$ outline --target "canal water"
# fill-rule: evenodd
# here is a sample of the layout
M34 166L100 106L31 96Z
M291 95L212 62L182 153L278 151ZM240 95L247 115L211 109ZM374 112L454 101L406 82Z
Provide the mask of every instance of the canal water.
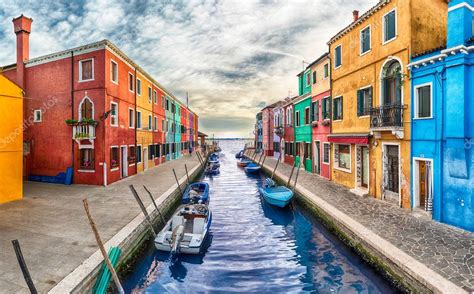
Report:
M263 183L264 175L247 175L244 170L236 165L235 153L243 147L243 141L221 141L220 145L222 149L220 174L212 177L203 176L201 180L209 183L211 194L210 207L213 213L213 221L206 251L200 255L181 256L171 259L168 253L156 251L151 243L124 283L125 291L137 293L232 293L388 293L395 293L390 284L379 275L360 258L328 231L313 217L296 205L285 209L280 209L269 205L260 197L258 189Z

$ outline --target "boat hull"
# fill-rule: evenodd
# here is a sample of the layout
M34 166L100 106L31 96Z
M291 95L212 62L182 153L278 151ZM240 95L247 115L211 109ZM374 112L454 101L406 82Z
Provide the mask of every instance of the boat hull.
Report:
M287 188L285 187L277 187L275 188L260 188L259 190L266 202L272 205L277 206L283 208L287 206L291 201L293 197L293 192ZM274 190L278 189L276 192Z
M257 173L259 172L261 168L259 167L245 167L245 171L248 173Z

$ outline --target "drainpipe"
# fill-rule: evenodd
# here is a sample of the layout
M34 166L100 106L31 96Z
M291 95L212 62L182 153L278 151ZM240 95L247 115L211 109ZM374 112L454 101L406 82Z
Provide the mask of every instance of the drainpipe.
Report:
M71 51L71 119L74 119L74 66L73 51ZM75 166L75 141L71 139L72 146L71 144L72 163L73 174L74 176Z
M134 138L135 136L134 143L134 147L135 155L134 153L135 159L135 174L138 174L138 165L136 156L137 152L137 86L136 80L137 82L137 71L135 67L134 72L134 86L133 84L134 90L134 117L135 122L134 125ZM140 153L142 154L142 150Z

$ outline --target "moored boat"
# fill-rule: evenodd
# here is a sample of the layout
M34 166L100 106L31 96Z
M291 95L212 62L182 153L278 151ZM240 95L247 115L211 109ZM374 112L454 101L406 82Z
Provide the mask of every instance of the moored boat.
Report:
M267 179L265 186L259 189L265 201L272 205L274 205L282 208L288 205L291 201L294 195L293 191L288 188L284 186L276 186L275 182L271 179Z
M157 250L168 251L174 254L178 253L191 254L199 254L204 244L209 231L212 219L212 214L207 205L199 204L187 204L179 207L165 226L157 235L154 241L155 246Z
M220 173L219 166L220 168L220 164L218 162L216 163L209 163L206 167L204 171L205 174L210 175L215 175L219 173Z
M260 171L261 167L258 165L254 163L249 163L248 165L244 167L245 171L248 173L256 173Z
M209 184L204 182L197 182L189 184L184 193L182 199L182 204L205 204L209 203Z
M218 153L212 153L209 157L209 158L208 162L211 163L218 163L219 161L219 157Z
M253 162L251 161L246 159L242 159L242 160L237 162L237 166L238 165L242 167L244 167Z
M242 150L238 152L235 156L236 159L240 159L243 158L244 154L244 150Z

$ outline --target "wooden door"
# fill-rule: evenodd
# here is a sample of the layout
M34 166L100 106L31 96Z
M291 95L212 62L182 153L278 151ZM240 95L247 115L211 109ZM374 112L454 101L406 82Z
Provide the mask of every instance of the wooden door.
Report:
M368 147L364 146L362 146L361 149L361 186L365 188L369 187L368 186L369 176L369 152Z
M426 175L426 162L424 161L419 161L419 191L420 207L425 207L426 201L427 191L426 186L427 188Z

